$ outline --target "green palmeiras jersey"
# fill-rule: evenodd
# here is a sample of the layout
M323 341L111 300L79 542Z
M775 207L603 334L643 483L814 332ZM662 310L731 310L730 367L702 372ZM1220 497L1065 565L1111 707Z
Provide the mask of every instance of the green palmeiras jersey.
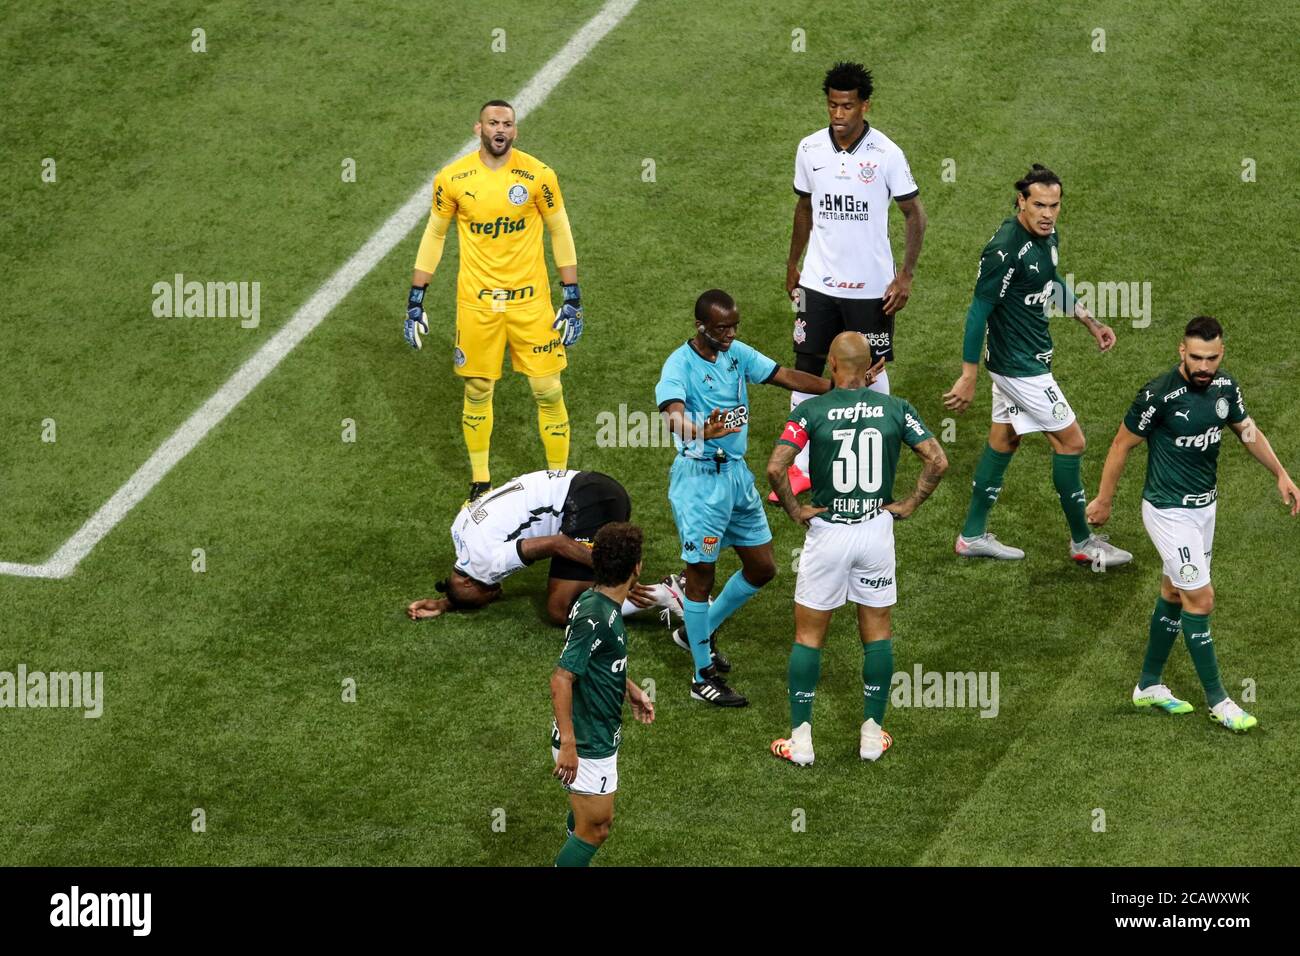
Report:
M1200 508L1212 504L1217 498L1217 463L1222 435L1227 425L1240 423L1248 417L1240 387L1234 378L1221 368L1206 389L1195 389L1176 366L1140 389L1124 420L1124 425L1131 432L1148 440L1148 459L1143 498L1158 508Z
M557 666L574 674L572 716L578 756L592 759L608 757L616 753L621 739L622 710L626 691L627 637L619 605L594 588L582 593L571 610L566 633L566 641ZM558 725L552 721L552 746L560 747Z
M804 401L793 410L779 441L799 449L809 446L809 476L812 483L812 505L829 509L817 517L834 522L854 522L875 516L883 505L891 503L897 466L902 443L913 447L932 436L913 407L901 398L868 389L836 389Z
M1010 377L1032 377L1050 372L1053 346L1048 326L1047 305L1052 297L1059 257L1057 232L1042 238L1028 231L1014 214L1002 223L982 251L975 290L976 297L995 306L988 320L986 363L988 370Z

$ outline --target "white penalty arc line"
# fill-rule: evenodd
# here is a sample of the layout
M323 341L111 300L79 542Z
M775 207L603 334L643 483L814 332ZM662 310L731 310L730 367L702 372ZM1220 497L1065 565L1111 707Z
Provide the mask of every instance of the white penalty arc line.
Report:
M68 577L101 540L273 370L424 218L431 203L432 176L299 308L295 314L150 456L120 489L47 560L40 564L0 563L0 574L56 579ZM537 72L512 100L519 120L541 104L567 76L637 4L639 0L610 0ZM478 147L478 139L470 138L446 163Z

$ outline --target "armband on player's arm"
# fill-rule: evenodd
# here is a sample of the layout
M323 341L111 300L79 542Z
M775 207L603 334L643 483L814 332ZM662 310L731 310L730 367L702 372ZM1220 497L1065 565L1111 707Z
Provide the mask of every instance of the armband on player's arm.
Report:
M983 346L988 319L995 306L977 296L973 298L966 317L962 354L963 362L978 365Z
M450 219L445 219L437 215L431 215L418 250L415 266L415 270L430 274L434 273L442 256L450 224Z

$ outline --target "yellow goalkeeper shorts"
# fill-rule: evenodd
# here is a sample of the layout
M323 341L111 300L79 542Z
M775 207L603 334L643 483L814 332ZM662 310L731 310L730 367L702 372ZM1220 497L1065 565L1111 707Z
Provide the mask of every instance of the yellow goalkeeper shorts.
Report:
M558 375L567 365L566 354L558 333L552 327L556 315L548 302L543 301L505 312L482 311L457 305L456 343L453 355L454 370L460 376L496 380L501 377L505 350L508 342L513 370L530 377Z

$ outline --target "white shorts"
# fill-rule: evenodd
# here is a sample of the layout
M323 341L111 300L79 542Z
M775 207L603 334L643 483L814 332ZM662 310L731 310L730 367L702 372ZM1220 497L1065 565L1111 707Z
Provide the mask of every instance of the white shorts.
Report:
M1005 376L989 371L992 382L992 422L1010 424L1018 435L1036 432L1056 432L1068 427L1077 420L1075 414L1052 375L1046 374L1021 378Z
M579 758L578 771L573 783L564 787L567 791L583 795L602 795L611 794L616 791L618 782L617 761L617 751L606 758ZM552 747L553 761L558 761L559 749Z
M876 517L854 524L837 523L814 518L810 523L800 557L794 601L810 609L827 611L842 607L847 600L870 607L888 607L896 604L895 556L892 513L883 510Z
M1196 590L1211 583L1210 566L1216 516L1217 502L1201 508L1158 508L1143 499L1142 506L1143 523L1162 560L1163 572L1177 589L1189 591Z

